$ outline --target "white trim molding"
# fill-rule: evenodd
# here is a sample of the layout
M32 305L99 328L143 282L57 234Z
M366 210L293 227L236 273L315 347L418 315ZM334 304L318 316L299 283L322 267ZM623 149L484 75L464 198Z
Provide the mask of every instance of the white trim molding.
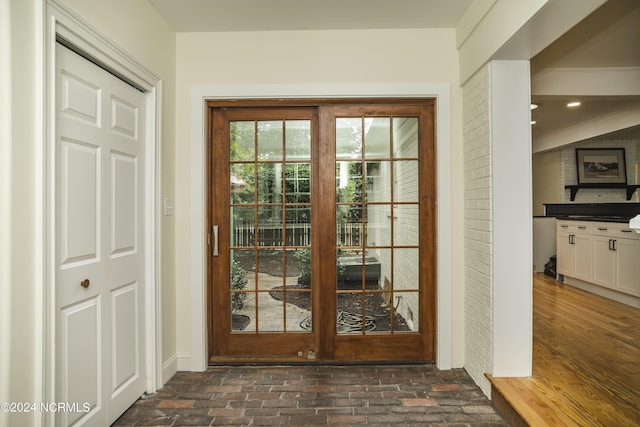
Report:
M164 382L162 355L161 271L160 267L161 247L161 179L162 79L102 34L91 27L58 0L47 0L45 16L44 52L44 83L45 127L42 148L44 154L43 189L44 208L42 214L43 238L46 243L44 259L44 282L42 318L37 320L42 324L42 340L44 348L42 402L56 402L55 389L55 333L56 329L55 296L55 154L53 148L55 144L55 62L56 40L61 38L77 52L129 82L145 93L147 101L146 135L145 194L144 206L147 213L145 229L145 307L147 311L145 330L147 392L155 392ZM42 425L54 425L53 414L45 414Z
M436 98L437 191L437 351L436 362L439 369L452 369L452 270L451 174L451 89L448 83L417 83L413 84L294 84L272 85L218 85L194 86L191 91L190 156L191 203L190 208L191 297L190 301L191 315L191 356L183 355L184 361L191 360L191 371L204 371L207 365L206 292L206 247L205 164L206 154L205 123L206 101L217 99L246 99L341 98L393 97L398 98L419 98L432 97Z

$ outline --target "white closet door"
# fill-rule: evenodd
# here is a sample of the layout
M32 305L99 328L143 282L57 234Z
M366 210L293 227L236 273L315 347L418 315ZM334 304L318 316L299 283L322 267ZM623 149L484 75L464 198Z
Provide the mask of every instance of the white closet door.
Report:
M99 67L59 44L56 50L57 75L56 96L56 264L57 272L56 303L57 317L56 340L56 401L78 403L78 411L62 411L57 414L56 425L108 425L116 419L145 391L144 300L144 164L145 95Z

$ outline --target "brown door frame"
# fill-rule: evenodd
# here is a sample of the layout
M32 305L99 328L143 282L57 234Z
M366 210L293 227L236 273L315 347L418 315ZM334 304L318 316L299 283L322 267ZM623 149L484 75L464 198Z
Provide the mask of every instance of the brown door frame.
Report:
M405 337L395 337L397 345L389 346L388 336L341 336L335 334L336 326L335 316L323 316L323 327L313 333L313 342L308 344L317 350L317 361L364 361L368 359L372 345L385 350L374 360L435 360L436 350L436 215L435 103L435 99L364 98L356 99L222 100L208 101L207 106L207 216L207 231L225 217L213 218L213 205L216 200L228 200L228 193L220 186L211 186L214 165L228 169L230 165L215 164L215 159L225 158L221 144L213 144L213 135L228 132L219 114L214 121L214 111L234 108L313 107L319 110L318 130L320 134L335 134L335 119L334 108L357 105L364 114L380 112L380 107L420 107L421 132L428 143L419 145L420 170L430 172L420 174L420 229L421 241L420 256L420 331L421 341L417 346L410 333ZM333 203L313 203L312 228L316 230L315 235L325 237L312 239L312 271L315 283L330 283L335 281L335 270L321 268L320 254L333 252L335 248L335 208ZM213 283L211 244L207 253L207 318L209 351L208 356L210 361L244 360L254 362L275 360L268 356L252 356L245 358L217 356L229 350L215 336L213 314L216 299ZM317 174L328 167L335 168L335 145L316 143L311 148L316 150L312 155L312 171ZM313 295L312 313L314 326L318 320L321 307L335 307L334 293L314 290ZM312 178L312 194L335 194L335 183ZM309 361L296 357L278 357L277 361L290 362ZM218 249L229 252L228 240L221 238ZM216 325L230 330L229 320L225 323ZM247 335L249 340L257 335ZM227 209L226 218L227 224L229 219ZM276 339L274 349L279 345Z

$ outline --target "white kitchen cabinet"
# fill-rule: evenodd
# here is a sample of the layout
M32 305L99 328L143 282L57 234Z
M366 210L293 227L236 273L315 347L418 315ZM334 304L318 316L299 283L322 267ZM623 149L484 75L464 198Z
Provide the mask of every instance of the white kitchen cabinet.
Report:
M591 281L592 277L592 256L591 235L589 232L589 225L576 222L576 221L558 221L557 246L557 273L587 281Z
M615 251L611 250L613 246L611 237L604 235L595 235L593 238L593 283L609 288L613 289L615 281Z
M632 232L623 224L618 223L567 221L558 221L557 234L557 270L559 274L589 282L624 293L640 297L640 235Z
M640 297L640 239L636 233L630 238L624 238L616 239L616 269L617 275L614 289L636 296Z

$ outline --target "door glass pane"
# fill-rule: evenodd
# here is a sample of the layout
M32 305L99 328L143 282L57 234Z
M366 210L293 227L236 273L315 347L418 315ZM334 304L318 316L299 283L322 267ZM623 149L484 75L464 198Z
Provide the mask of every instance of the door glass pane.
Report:
M391 205L374 205L368 204L366 212L367 220L365 227L366 233L366 246L391 246Z
M361 219L362 217L362 205L338 205L336 211L336 220L337 246L359 246L362 244L363 226Z
M296 206L292 207L286 207L286 246L309 246L311 243L311 210L309 206Z
M398 322L396 332L415 332L419 330L419 292L398 292L394 294L396 301L394 306L396 317L400 317L404 322L404 326L402 326L402 321Z
M309 331L312 329L311 318L311 291L290 291L287 292L286 316L287 320L286 325L288 331L294 332Z
M249 203L253 203L255 199L254 185L252 184L255 182L254 175L255 168L254 164L249 164L239 163L239 164L230 164L230 184L231 204Z
M231 206L230 211L230 219L231 223L230 227L231 233L231 239L230 243L232 247L253 247L255 244L255 206Z
M336 158L348 159L361 158L362 154L362 118L340 118L336 119Z
M363 179L362 162L356 162L340 161L336 163L336 201L348 203L361 202L363 198Z
M285 183L286 203L311 203L311 167L310 163L288 163L285 167Z
M390 136L391 134L390 117L380 117L378 118L364 118L365 134L365 158L390 158Z
M230 159L232 162L239 161L253 161L255 152L255 121L235 121L230 123Z
M258 121L258 160L282 160L283 156L283 122L279 120L277 121Z
M287 120L285 124L285 135L286 157L287 161L307 160L311 160L311 124L309 120Z
M410 290L417 291L419 288L419 277L417 268L415 268L419 262L419 248L395 248L393 251L394 262L393 260L394 273L393 290Z
M258 165L258 171L257 175L258 179L258 192L257 190L258 203L282 203L282 165L278 163L275 164L271 163L266 164L262 163Z
M393 163L394 201L401 202L412 202L417 203L419 199L418 174L418 160L414 161L397 161Z
M231 308L241 305L242 309L236 309L232 311L231 328L232 332L256 332L256 327L255 292L231 292Z
M337 294L337 306L336 333L341 334L363 334L364 330L374 328L374 323L364 318L362 304L362 294L358 292L351 292L347 293L341 293Z
M258 300L258 332L284 332L285 328L284 305L284 297L285 293L282 291L274 291L270 292L260 292L257 294Z
M365 330L365 334L376 333L388 333L392 331L392 324L393 324L391 311L388 306L385 305L385 294L381 292L365 292L365 309L366 307L365 315L369 322L371 322L373 326Z
M367 161L365 167L366 165L365 189L367 202L391 202L391 162L387 161Z
M254 275L250 272L253 268L255 257L255 252L246 250L233 250L231 253L230 294L231 314L232 331L246 331L250 330L250 323L255 317L254 294L252 291L255 285ZM253 327L255 328L255 322Z
M418 118L401 118L397 117L393 119L393 158L418 158Z
M419 209L417 204L412 205L394 205L393 219L394 231L393 244L396 246L418 246L419 239Z

